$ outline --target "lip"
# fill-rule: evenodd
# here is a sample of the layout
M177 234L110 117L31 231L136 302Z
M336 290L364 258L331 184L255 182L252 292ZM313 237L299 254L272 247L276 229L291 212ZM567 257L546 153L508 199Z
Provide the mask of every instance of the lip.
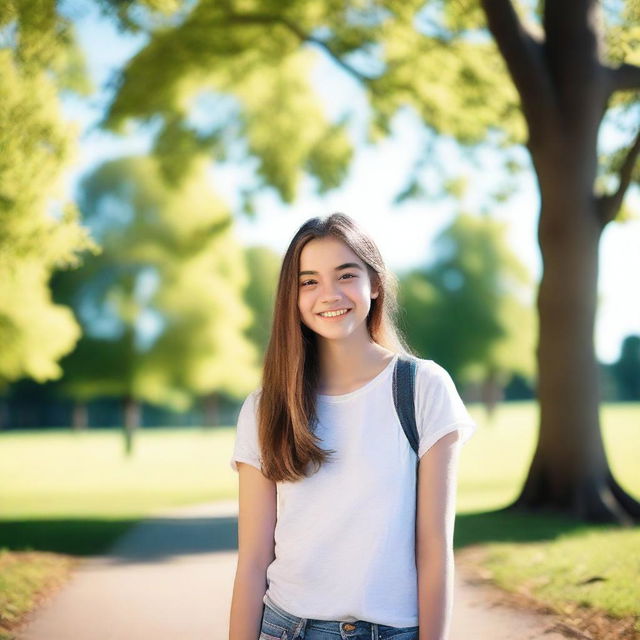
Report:
M320 315L320 313L324 313L334 311L339 311L346 308L338 308L339 309L327 310L326 310L317 314L321 319L329 321L335 321L340 319L346 316L351 310L351 308L347 308L346 307L347 313L342 314L338 316L330 317L325 317Z

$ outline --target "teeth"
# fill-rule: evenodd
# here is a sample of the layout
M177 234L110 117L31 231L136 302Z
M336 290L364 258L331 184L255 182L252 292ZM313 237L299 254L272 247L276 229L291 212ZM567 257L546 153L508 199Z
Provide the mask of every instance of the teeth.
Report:
M340 311L323 313L319 314L324 317L333 317L345 314L345 313L349 310L345 309Z

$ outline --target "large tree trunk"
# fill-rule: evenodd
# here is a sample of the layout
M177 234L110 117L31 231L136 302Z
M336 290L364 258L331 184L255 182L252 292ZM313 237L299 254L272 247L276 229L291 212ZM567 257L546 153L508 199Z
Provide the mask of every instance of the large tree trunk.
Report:
M629 85L628 71L619 73L603 64L602 47L603 34L596 0L573 2L548 1L543 4L544 37L532 35L519 18L510 0L481 0L488 24L518 90L529 133L528 145L540 187L541 211L538 232L543 261L543 274L538 294L539 334L537 351L540 412L539 440L521 496L505 510L548 511L569 514L587 522L616 522L627 526L640 521L640 503L627 494L614 479L605 454L600 430L598 374L593 339L596 308L599 240L604 226L614 217L626 189L640 146L639 135L620 171L619 190L605 197L593 195L597 168L597 136L612 91Z
M580 192L581 181L554 166L549 172L553 177L549 181L541 180L542 204L539 226L539 236L544 268L538 294L539 332L537 352L540 423L539 438L528 476L520 496L505 510L522 510L567 513L587 522L613 522L629 526L640 519L640 504L627 494L614 479L604 450L599 419L599 377L593 339L597 303L598 251L602 228L593 199ZM581 161L565 158L569 166L579 167Z

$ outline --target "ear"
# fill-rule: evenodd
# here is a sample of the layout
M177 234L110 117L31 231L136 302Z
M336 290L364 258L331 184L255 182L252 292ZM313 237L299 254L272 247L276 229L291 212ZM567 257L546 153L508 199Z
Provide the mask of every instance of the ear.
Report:
M380 282L378 274L370 275L371 293L370 298L374 299L378 297L380 290Z

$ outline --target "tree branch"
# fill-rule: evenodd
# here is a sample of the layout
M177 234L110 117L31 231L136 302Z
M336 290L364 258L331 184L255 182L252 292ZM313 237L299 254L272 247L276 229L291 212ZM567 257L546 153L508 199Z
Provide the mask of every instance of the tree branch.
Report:
M636 161L640 153L640 132L639 130L632 145L629 149L620 169L619 176L619 184L617 190L612 194L603 195L599 197L597 203L600 219L603 227L609 222L614 219L622 203L625 194L631 182Z
M367 85L374 79L362 73L350 65L333 50L328 42L315 37L306 32L293 22L284 16L272 14L248 13L241 13L231 12L227 14L229 22L249 24L271 24L278 23L283 25L299 38L302 43L307 42L316 45L326 51L333 60L342 68L359 81Z
M610 93L622 90L640 90L640 67L629 64L622 64L620 67L609 69L610 89Z
M531 133L540 128L555 115L555 97L552 82L545 65L542 45L524 26L515 12L511 0L482 0L482 6L487 19L489 28L497 44L521 99L523 111Z

